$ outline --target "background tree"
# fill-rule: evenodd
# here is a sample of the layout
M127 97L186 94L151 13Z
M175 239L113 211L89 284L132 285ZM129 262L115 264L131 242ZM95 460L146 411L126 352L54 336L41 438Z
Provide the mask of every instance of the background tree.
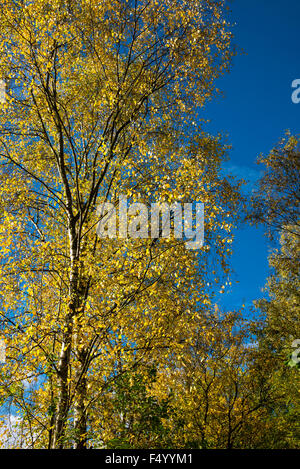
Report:
M266 287L266 298L258 301L257 305L263 316L263 322L261 328L258 332L260 361L268 364L270 371L269 381L276 396L274 403L268 407L268 416L271 430L262 441L268 447L276 447L291 448L299 446L299 398L297 360L292 358L297 346L300 335L299 320L300 307L299 282L299 256L300 250L299 223L300 163L299 138L289 135L266 157L261 157L259 161L265 164L266 169L259 183L259 187L252 199L253 212L249 215L251 220L264 222L268 234L279 246L273 250L269 260L272 273L268 280Z
M195 333L191 344L173 365L173 369L161 370L161 374L154 387L156 395L168 399L171 410L165 424L172 436L176 448L196 448L200 449L225 448L252 448L257 446L262 434L267 430L264 421L267 414L266 406L273 398L266 374L258 371L255 358L255 337L251 332L251 322L245 321L238 312L222 313L218 310L199 319L198 329Z
M268 234L271 238L278 235L282 230L288 231L299 237L299 225L300 185L299 177L300 169L300 158L299 137L290 135L288 132L284 138L278 144L267 156L261 155L257 162L264 166L263 174L259 181L258 186L252 197L252 208L248 217L252 222L264 224Z

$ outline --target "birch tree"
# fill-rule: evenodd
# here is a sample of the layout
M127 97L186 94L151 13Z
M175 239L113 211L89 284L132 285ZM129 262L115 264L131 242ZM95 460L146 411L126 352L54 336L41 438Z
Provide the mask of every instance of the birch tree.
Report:
M221 137L206 135L201 120L201 108L214 94L216 78L228 70L231 56L231 34L225 16L223 2L213 0L197 1L116 0L104 1L85 0L23 1L3 0L1 4L0 73L6 85L6 99L1 105L0 145L1 173L0 205L1 209L1 331L7 345L7 361L2 370L1 397L20 413L27 447L64 448L84 448L92 444L92 429L103 421L106 413L100 404L103 395L116 378L155 358L162 362L189 340L194 314L201 315L210 302L209 281L214 282L219 267L227 275L233 222L239 198L238 188L220 175L220 167L227 154ZM198 251L187 250L181 239L99 238L96 233L98 204L106 200L117 205L121 193L132 202L203 202L205 206L205 245Z

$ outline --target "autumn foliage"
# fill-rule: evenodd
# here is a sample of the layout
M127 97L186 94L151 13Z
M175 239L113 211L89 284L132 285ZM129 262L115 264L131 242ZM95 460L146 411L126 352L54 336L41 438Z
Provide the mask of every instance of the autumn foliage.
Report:
M6 101L0 105L0 316L1 335L6 343L6 363L1 366L0 400L7 412L18 416L16 447L43 448L141 448L162 447L189 448L276 447L278 438L274 434L274 417L286 428L291 407L277 414L276 405L287 405L283 397L281 371L272 376L273 356L261 340L265 324L246 320L240 312L223 313L214 307L214 294L229 283L232 231L240 215L243 201L239 183L221 172L228 149L221 135L213 136L206 133L200 116L203 105L214 96L216 78L228 71L232 54L230 26L227 22L224 3L216 0L112 0L106 1L66 0L19 2L3 0L0 16L0 75L6 83ZM131 202L203 202L205 206L205 244L197 251L187 250L184 241L175 237L154 239L130 238L102 239L96 233L98 203L108 200L117 205L120 194L125 194ZM291 448L296 442L287 435L279 445ZM3 420L1 441L6 442L8 429ZM288 367L290 381L297 371Z

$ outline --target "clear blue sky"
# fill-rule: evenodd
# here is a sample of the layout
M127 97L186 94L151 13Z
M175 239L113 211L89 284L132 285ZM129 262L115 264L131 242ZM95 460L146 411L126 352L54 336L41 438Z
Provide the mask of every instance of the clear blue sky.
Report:
M259 175L259 168L254 162L260 153L267 154L283 136L286 129L290 129L292 133L300 134L300 104L293 104L291 98L292 91L291 84L294 79L300 78L300 0L233 0L227 2L231 9L230 20L235 23L234 31L235 37L234 42L239 49L243 49L244 53L240 53L234 58L231 73L218 81L218 86L225 94L225 98L217 98L206 106L205 114L211 121L207 129L213 133L223 131L229 135L229 141L233 146L227 167L238 176L249 179L252 183ZM226 308L239 307L243 303L249 304L255 299L262 296L261 290L269 273L267 259L269 247L261 229L244 227L237 230L232 261L236 273L235 278L240 281L238 285L233 285L232 292L223 295L219 304Z

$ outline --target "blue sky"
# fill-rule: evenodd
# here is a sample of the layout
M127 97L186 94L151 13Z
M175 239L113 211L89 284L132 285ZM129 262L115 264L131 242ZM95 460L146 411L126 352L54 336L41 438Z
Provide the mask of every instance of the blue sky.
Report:
M228 134L229 142L233 146L227 166L235 175L249 179L252 184L259 175L259 167L255 163L257 156L261 153L267 154L277 143L287 129L296 134L300 133L300 104L294 104L291 99L292 89L291 84L294 79L300 78L300 0L233 0L227 2L231 10L230 19L234 24L234 42L240 51L233 61L231 73L218 80L218 86L224 93L226 97L218 97L206 106L204 116L212 120L207 127L212 134L221 131ZM263 234L263 230L244 226L237 229L232 263L236 273L234 278L239 281L238 285L233 284L232 291L221 296L220 304L225 308L240 307L243 302L248 306L253 300L263 296L261 289L264 285L269 272L267 257L270 251L270 246Z

